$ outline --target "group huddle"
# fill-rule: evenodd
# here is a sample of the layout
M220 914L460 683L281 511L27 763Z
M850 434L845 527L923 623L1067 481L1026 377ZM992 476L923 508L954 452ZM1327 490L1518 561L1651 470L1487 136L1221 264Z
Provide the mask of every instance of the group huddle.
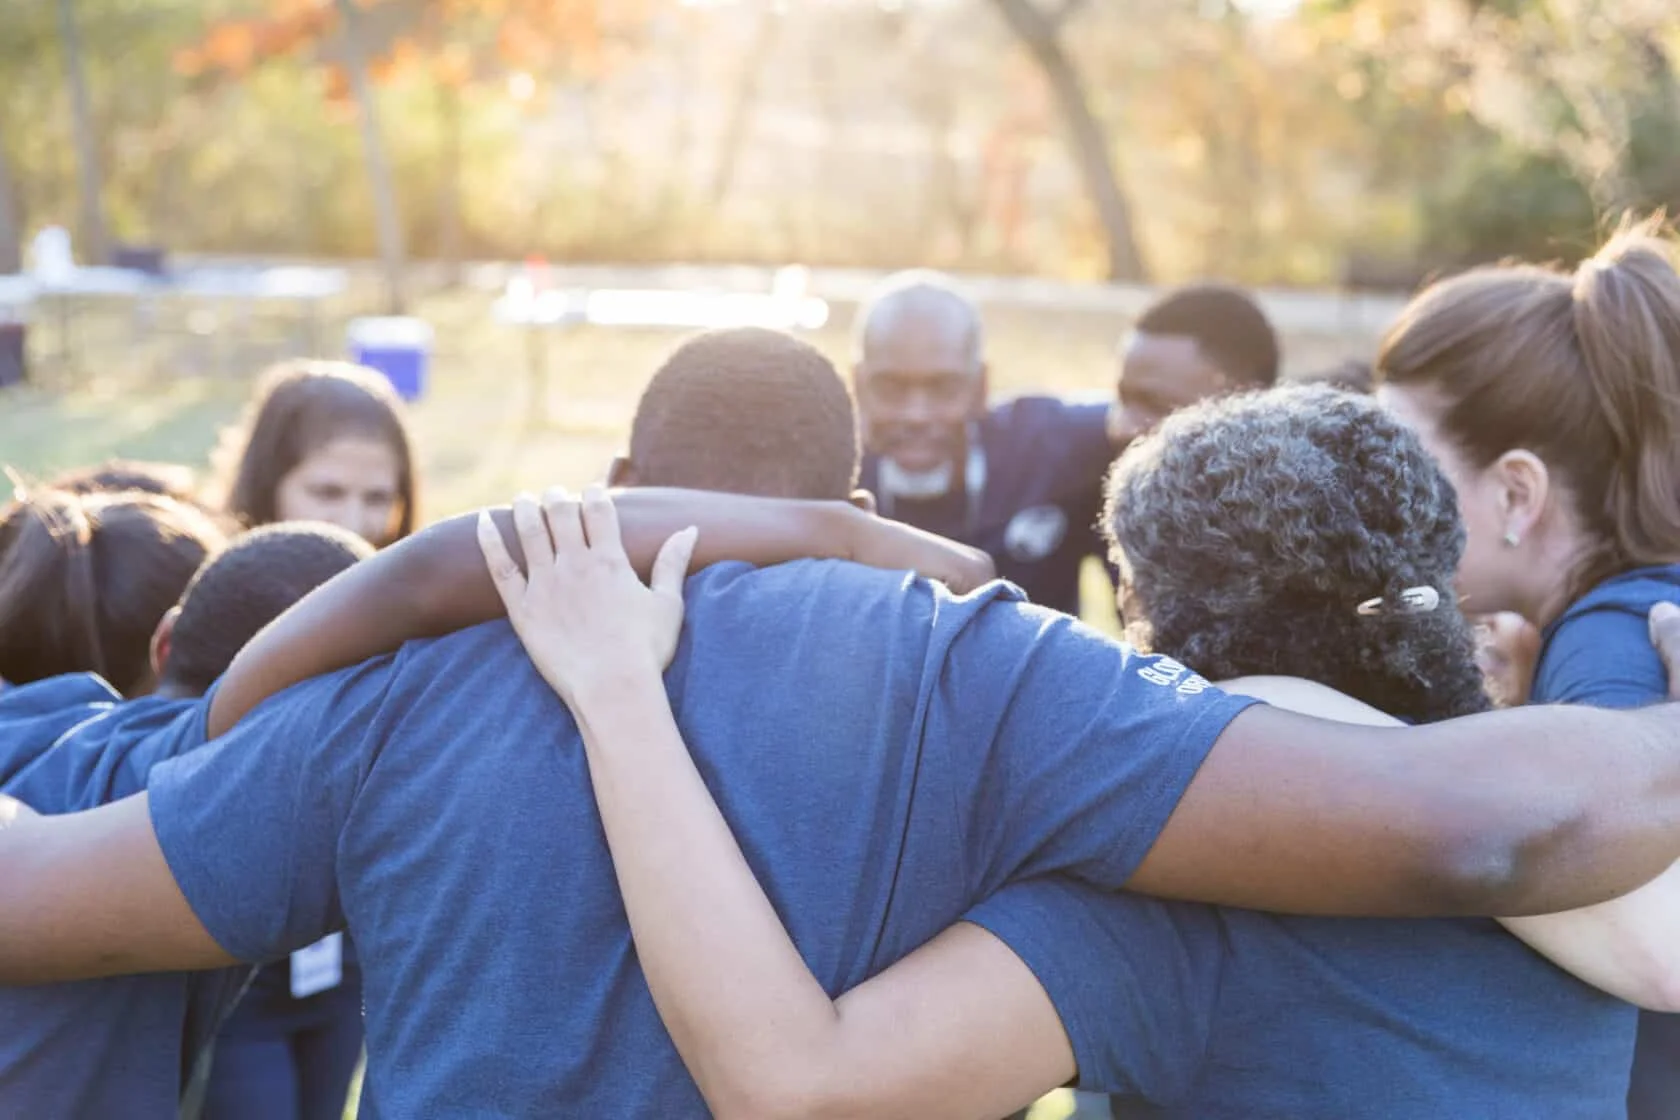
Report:
M648 382L609 490L557 491L417 530L410 454L386 388L358 369L302 363L270 384L228 503L242 530L151 476L85 474L22 487L0 525L0 978L0 1114L37 1117L315 1115L295 1085L285 1112L242 1111L214 1088L232 1022L276 967L300 1003L356 982L367 1055L362 1117L817 1116L1002 1117L1065 1084L1107 1095L1116 1118L1679 1117L1680 727L1650 623L1680 598L1680 273L1648 231L1627 230L1571 274L1504 265L1438 282L1408 305L1374 360L1376 389L1276 384L1276 346L1253 306L1212 288L1146 315L1123 355L1118 400L1090 407L1035 397L987 406L978 314L949 284L920 274L891 282L860 315L853 394L828 359L792 336L752 329L707 332L678 346ZM1515 614L1540 633L1519 703L1493 710L1472 617ZM1130 645L1075 620L1077 561L1099 548L1111 562Z

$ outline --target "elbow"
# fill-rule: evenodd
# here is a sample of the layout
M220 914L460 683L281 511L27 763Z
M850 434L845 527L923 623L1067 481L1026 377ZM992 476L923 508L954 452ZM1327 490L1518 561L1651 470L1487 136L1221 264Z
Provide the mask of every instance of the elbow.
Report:
M1680 964L1667 961L1653 962L1652 970L1641 986L1640 997L1633 1001L1644 1010L1668 1014L1680 1012Z
M1656 865L1643 871L1615 858L1606 824L1589 812L1549 820L1539 813L1526 820L1513 820L1503 827L1493 822L1442 834L1450 838L1439 845L1431 872L1433 892L1444 915L1513 917L1555 913L1594 905L1633 889L1662 869Z
M700 1084L708 1106L719 1120L859 1120L879 1116L879 1111L835 1081L833 1068L820 1064L795 1062L778 1065L777 1069L730 1076L701 1077Z

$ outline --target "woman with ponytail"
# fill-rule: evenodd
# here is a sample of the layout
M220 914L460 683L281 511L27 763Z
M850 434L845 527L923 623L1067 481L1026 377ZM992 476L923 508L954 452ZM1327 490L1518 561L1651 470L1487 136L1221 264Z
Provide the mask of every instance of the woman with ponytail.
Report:
M0 678L16 685L70 673L96 673L125 696L134 697L152 690L151 641L158 623L175 604L202 562L225 543L221 530L205 511L161 496L136 492L79 494L47 488L23 493L0 510Z
M1655 222L1626 226L1572 273L1512 265L1478 269L1434 285L1413 301L1383 343L1377 369L1380 399L1424 439L1457 491L1469 539L1457 582L1466 613L1516 615L1538 630L1541 643L1526 694L1534 702L1630 707L1655 703L1668 695L1663 667L1647 636L1647 615L1656 601L1680 601L1680 274ZM1629 1103L1631 1120L1672 1117L1680 1094L1680 1018L1646 1014L1641 1021ZM1640 893L1656 900L1679 872L1673 870ZM1605 744L1606 764L1613 764L1615 744Z

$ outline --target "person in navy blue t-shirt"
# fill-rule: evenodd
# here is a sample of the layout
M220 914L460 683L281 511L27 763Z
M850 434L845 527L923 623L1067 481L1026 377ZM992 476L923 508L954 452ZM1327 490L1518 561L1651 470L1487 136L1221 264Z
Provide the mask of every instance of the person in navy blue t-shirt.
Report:
M1116 453L1174 408L1235 388L1270 385L1277 375L1276 337L1257 306L1238 290L1207 284L1170 293L1146 310L1121 353L1117 400L1079 403L1046 396L1024 396L994 404L988 401L988 376L980 311L949 280L934 272L912 271L887 278L859 311L854 331L853 379L866 445L860 484L875 495L882 514L984 549L994 557L1000 576L1018 584L1036 604L1079 614L1080 566L1086 557L1104 558L1097 528L1103 476Z
M1655 602L1680 599L1680 282L1671 247L1647 227L1623 231L1571 273L1515 265L1480 269L1435 285L1413 301L1385 341L1378 361L1379 399L1413 426L1440 460L1459 494L1470 539L1458 581L1468 611L1509 613L1539 632L1533 677L1512 691L1535 702L1637 707L1667 698L1665 675L1647 637L1647 615ZM1648 1013L1642 1017L1628 1100L1630 1120L1669 1120L1680 1115L1680 1018ZM1605 741L1606 764L1620 764L1619 743ZM1680 907L1667 920L1680 924Z
M1680 740L1668 713L1504 712L1479 723L1360 733L1227 697L1178 663L1142 657L1065 616L1024 604L1001 583L958 598L918 579L810 560L757 571L717 564L687 581L688 625L666 678L679 722L727 818L819 976L837 991L871 976L1006 884L1048 873L1217 901L1354 912L1516 912L1581 905L1642 883L1680 847L1680 826L1660 792L1680 777ZM703 1106L658 1018L633 950L588 773L587 742L504 621L426 642L299 686L263 705L220 742L155 768L148 793L89 813L14 822L1 833L0 978L39 980L137 969L203 967L276 956L344 927L359 941L365 969L370 1064L364 1108L377 1115L691 1114ZM742 473L739 489L772 494L811 476L810 443L763 422L762 403L747 395L715 411L712 471ZM1623 768L1591 767L1590 744L1609 736L1641 748ZM553 545L534 505L515 507L534 564ZM674 552L658 581L668 611L682 555ZM727 394L728 378L706 377L692 388L707 399ZM1543 727L1553 749L1515 766ZM741 445L784 452L764 460L738 454Z
M1081 1086L1116 1092L1116 1112L1128 1116L1338 1118L1370 1111L1422 1120L1458 1109L1475 1116L1609 1117L1622 1107L1634 1022L1633 1008L1552 966L1489 920L1389 921L1301 918L1163 902L1049 878L1007 886L965 916L1021 958L988 963L977 931L958 929L835 1004L815 983L735 853L701 785L692 781L674 726L659 734L657 654L607 634L630 608L605 593L561 600L534 575L530 586L492 556L512 590L509 609L545 675L578 712L640 962L670 1031L715 1109L753 1108L766 1083L785 1093L789 1112L829 1113L840 1101L862 1114L995 1113L1066 1078L1075 1059ZM1183 412L1119 462L1107 521L1155 647L1226 676L1281 671L1332 684L1416 722L1485 710L1469 624L1436 589L1450 585L1464 542L1452 489L1419 442L1369 400L1322 388L1248 396ZM1670 930L1616 901L1590 911L1513 922L1511 929L1588 980L1632 996L1666 995L1641 968L1642 948L1660 949ZM1665 950L1668 974L1680 974L1680 949Z
M143 791L153 766L204 744L208 703L201 698L249 638L303 595L372 551L359 538L328 526L294 525L246 533L204 564L157 629L152 643L156 691L127 701L93 673L72 673L22 685L0 694L0 790L43 814L59 814L88 809ZM195 974L167 973L25 988L0 988L0 1020L11 1024L0 1036L0 1112L9 1115L176 1116L189 1074L244 978L242 970Z

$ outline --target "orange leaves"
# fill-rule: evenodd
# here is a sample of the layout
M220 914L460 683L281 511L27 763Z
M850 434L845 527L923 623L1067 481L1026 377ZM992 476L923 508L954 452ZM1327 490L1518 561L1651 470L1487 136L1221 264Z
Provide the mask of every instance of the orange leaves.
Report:
M379 83L420 71L444 85L458 89L483 79L501 82L508 73L548 75L564 69L574 75L597 75L614 54L613 47L651 18L653 0L359 0L374 40L368 45L370 78ZM339 27L333 0L270 0L265 16L216 23L199 42L175 53L176 72L188 77L238 79L269 60L319 49L324 58L324 87L329 101L348 96L348 85L330 42Z
M176 51L174 66L177 72L189 77L240 77L262 62L292 53L321 39L333 24L334 16L328 0L275 0L273 12L266 18L230 20L213 25L199 44Z

